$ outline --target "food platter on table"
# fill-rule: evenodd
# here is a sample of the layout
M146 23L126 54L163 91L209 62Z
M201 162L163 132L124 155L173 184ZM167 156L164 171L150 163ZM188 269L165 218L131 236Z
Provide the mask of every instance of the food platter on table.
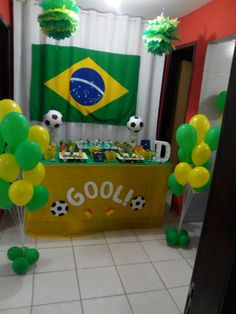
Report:
M117 157L117 158L120 162L129 163L143 162L145 159L141 155L133 154L130 156L129 154L123 153L121 156L118 152L117 155L116 153Z
M81 152L59 152L59 159L65 161L86 161L88 158L87 154L85 152L79 153Z

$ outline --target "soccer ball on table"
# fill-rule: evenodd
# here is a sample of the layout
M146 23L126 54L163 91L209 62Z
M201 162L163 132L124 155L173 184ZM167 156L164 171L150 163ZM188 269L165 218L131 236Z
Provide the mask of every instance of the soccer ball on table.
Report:
M63 118L61 113L55 110L49 110L44 116L44 120L43 118L44 123L47 127L52 128L52 129L60 127L63 122Z
M128 123L127 121L127 126L130 131L133 132L137 133L138 132L142 129L143 125L144 125L142 119L138 116L131 116L129 119Z

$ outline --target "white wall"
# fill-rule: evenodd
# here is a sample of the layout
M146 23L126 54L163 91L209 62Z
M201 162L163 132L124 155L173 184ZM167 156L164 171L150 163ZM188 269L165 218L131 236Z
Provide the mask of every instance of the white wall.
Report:
M211 126L220 124L219 119L221 115L220 111L216 107L214 102L217 94L223 90L227 90L228 86L233 54L234 50L235 42L231 41L227 41L218 43L212 43L208 45L205 63L204 70L199 108L199 112L207 116L210 122ZM198 221L203 220L207 204L209 191L204 192L194 195L186 216L185 221ZM213 163L212 169L214 166L215 157L216 153L214 151L211 156ZM213 168L210 172L213 173Z
M223 90L227 90L228 86L229 79L235 42L231 41L227 41L225 42L209 44L207 51L203 77L201 95L200 99L199 112L206 115L211 122L211 126L219 123L219 117L221 114L216 107L214 103L216 95Z

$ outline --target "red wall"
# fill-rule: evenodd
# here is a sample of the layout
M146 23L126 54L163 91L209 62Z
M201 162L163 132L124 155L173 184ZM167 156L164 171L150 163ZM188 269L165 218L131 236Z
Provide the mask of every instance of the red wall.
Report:
M181 18L180 19L180 36L181 40L177 43L177 46L192 42L197 41L197 46L196 50L195 63L190 91L190 95L187 113L187 121L197 112L199 104L204 65L208 42L226 37L232 35L236 35L236 0L213 0L213 1L193 12Z
M10 0L0 0L0 14L1 16L8 25L12 25L12 1Z

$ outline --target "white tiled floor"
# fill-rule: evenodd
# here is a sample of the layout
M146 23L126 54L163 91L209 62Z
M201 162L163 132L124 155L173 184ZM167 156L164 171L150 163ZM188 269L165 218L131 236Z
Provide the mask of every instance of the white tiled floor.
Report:
M187 250L168 247L165 241L165 227L158 229L141 229L118 231L111 231L70 239L34 239L26 237L27 246L37 247L40 253L40 258L36 266L32 267L29 273L24 276L16 276L11 269L11 264L6 257L6 250L10 247L18 244L19 235L18 231L7 223L0 228L0 314L145 314L179 314L183 312L195 258L201 227L201 223L192 223L185 226L190 232L192 244ZM173 219L171 226L175 224Z

